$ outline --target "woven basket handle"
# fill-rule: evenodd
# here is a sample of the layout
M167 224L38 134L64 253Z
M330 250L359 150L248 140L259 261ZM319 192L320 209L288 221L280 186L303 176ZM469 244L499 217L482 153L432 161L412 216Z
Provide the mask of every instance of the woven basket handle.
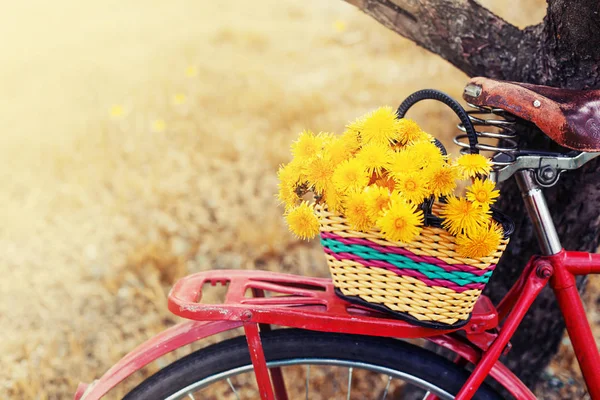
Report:
M455 100L453 98L442 92L434 89L424 89L413 93L402 102L397 111L398 118L403 118L409 109L418 102L424 100L436 100L445 104L451 108L459 118L465 128L469 143L471 155L480 153L477 147L478 143L477 134L475 129L467 113L461 105Z

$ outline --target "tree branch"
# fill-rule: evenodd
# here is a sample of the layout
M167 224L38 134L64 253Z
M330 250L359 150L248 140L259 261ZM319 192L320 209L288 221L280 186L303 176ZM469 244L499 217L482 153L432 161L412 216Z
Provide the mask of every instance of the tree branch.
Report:
M510 24L473 0L344 0L354 5L384 25L428 50L439 55L469 75L474 76L480 75L502 79L511 79L516 73L517 55L523 42L529 39L529 35Z

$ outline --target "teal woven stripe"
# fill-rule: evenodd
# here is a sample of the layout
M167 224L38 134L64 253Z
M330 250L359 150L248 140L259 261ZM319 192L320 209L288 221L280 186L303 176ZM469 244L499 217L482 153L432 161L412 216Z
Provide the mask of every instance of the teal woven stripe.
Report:
M461 286L471 283L481 283L486 284L491 276L492 272L491 270L480 276L475 275L468 272L460 271L446 271L442 268L438 266L426 263L416 262L403 255L386 253L382 253L366 246L358 245L347 245L332 239L321 239L321 244L336 253L350 253L360 257L366 260L380 260L385 261L401 269L410 269L418 271L422 273L431 279L447 279Z

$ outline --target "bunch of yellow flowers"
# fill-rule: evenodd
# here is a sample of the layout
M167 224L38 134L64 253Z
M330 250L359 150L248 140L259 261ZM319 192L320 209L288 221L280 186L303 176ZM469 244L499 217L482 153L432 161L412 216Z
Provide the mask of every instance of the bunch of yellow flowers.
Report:
M291 231L300 238L309 239L319 234L319 222L314 210L314 204L325 204L329 211L344 216L353 229L360 231L379 230L387 240L409 244L419 235L423 227L424 217L420 206L426 199L433 198L438 202L437 212L443 219L442 226L456 237L457 252L466 257L477 258L490 255L499 245L503 234L502 228L492 219L490 207L499 195L493 182L487 178L491 170L490 160L479 154L462 155L451 163L442 153L432 137L410 119L398 119L392 107L382 107L350 123L343 134L302 132L291 147L293 160L279 169L278 176L280 180L278 198L285 206L285 217ZM464 197L456 197L454 193L459 180L471 181Z

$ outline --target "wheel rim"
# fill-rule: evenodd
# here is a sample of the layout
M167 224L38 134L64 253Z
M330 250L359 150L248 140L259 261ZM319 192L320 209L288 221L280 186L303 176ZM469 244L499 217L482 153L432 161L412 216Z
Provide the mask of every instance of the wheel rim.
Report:
M387 384L383 393L382 400L387 397L389 387L392 380L396 379L414 386L418 387L427 392L424 398L429 398L428 395L435 395L438 399L450 400L455 398L451 394L433 384L411 374L389 368L367 363L343 360L320 358L292 358L290 359L267 362L268 368L279 368L291 366L307 366L306 385L306 395L309 399L309 390L310 366L326 366L348 368L347 395L347 399L350 399L353 371L356 369L364 370L389 376L388 377ZM226 381L230 387L236 398L242 400L230 378L252 372L253 368L252 364L242 366L228 370L202 379L186 387L166 398L166 400L191 399L195 400L193 393L221 381Z

